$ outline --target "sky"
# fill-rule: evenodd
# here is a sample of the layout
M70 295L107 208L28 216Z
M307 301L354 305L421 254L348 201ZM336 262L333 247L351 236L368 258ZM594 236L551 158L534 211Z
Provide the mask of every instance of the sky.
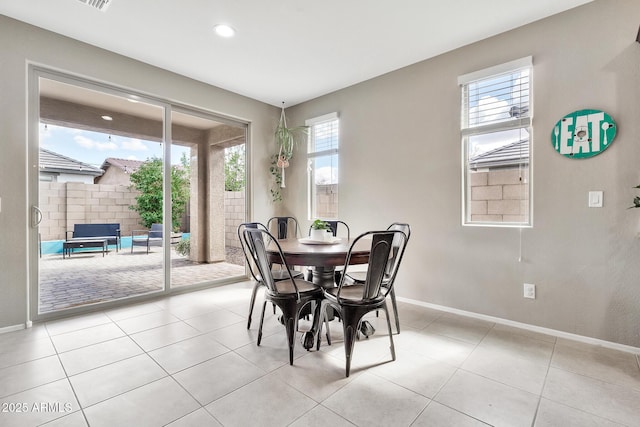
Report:
M88 164L100 167L106 158L117 158L143 161L153 157L162 157L162 144L157 142L143 140L57 126L40 124L40 147ZM179 164L182 152L189 153L189 149L181 146L172 146L171 159L172 164Z

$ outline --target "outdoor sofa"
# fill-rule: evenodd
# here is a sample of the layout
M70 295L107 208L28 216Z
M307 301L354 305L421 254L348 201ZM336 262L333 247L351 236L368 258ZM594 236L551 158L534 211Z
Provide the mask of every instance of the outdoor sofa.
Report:
M107 245L115 245L117 252L121 247L120 223L103 223L99 224L74 224L74 230L66 232L66 241L81 240L87 240L94 239L98 240L103 239L107 241Z

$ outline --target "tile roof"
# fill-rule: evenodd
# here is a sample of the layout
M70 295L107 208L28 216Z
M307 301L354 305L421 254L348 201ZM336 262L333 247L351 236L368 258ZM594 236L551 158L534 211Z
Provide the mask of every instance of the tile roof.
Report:
M469 167L472 169L505 167L529 163L529 139L527 138L477 155L469 159Z
M117 167L127 173L131 173L136 172L139 168L144 162L144 161L124 159L114 158L106 158L101 167L106 171L107 168L111 166Z
M39 163L41 172L60 173L79 174L86 175L101 176L104 172L103 170L97 167L45 149L40 148L40 156Z

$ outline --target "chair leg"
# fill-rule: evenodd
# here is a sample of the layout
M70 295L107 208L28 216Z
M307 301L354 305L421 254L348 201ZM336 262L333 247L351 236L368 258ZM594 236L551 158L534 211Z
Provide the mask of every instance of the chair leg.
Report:
M290 365L293 365L294 348L295 342L295 337L297 326L297 303L294 301L288 301L283 304L278 304L282 312L283 321L286 331L289 349L289 355Z
M265 300L263 304L261 318L260 317L260 322L258 334L257 343L258 347L261 343L262 333L262 329L263 325L264 317L267 301Z
M248 316L247 329L250 329L251 324L252 320L252 311L253 311L257 294L258 287L262 285L258 282L255 282L252 292L252 294L250 302L249 312Z
M331 345L331 334L329 326L329 322L327 313L325 311L324 316L324 321L326 328L326 332L327 344L330 345Z
M395 293L394 289L392 288L390 292L391 300L394 313L396 328L398 335L400 332L400 326L399 319L398 310Z
M346 363L345 371L346 377L349 377L353 350L358 330L358 326L361 317L357 312L357 310L353 310L344 306L341 313L342 317L344 336L345 353Z
M392 329L387 306L385 301L383 307L387 320L388 331L390 342L390 349L392 356L392 360L396 360L395 348L394 346Z

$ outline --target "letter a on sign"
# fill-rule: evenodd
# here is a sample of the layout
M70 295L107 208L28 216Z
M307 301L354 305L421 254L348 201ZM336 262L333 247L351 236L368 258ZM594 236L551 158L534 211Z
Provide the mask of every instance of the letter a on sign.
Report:
M573 112L567 115L557 122L551 134L551 142L553 147L557 152L566 157L578 159L582 159L592 157L601 153L609 147L616 136L617 128L615 121L606 113L602 111L586 109Z

